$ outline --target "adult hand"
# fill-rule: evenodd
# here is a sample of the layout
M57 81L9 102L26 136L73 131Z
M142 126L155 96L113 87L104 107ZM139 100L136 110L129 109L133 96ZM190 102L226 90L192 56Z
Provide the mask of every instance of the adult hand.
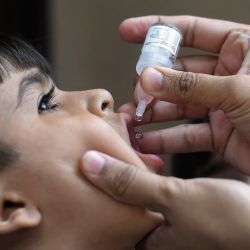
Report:
M237 166L246 173L250 175L250 168L249 164L250 160L250 76L245 75L227 76L216 76L187 72L176 71L169 69L159 68L156 70L152 69L148 69L143 72L141 76L141 84L144 90L162 102L156 102L150 111L145 115L144 123L156 122L170 120L198 118L209 118L208 123L197 124L181 125L161 130L144 133L143 138L137 141L143 153L152 153L159 154L202 151L217 151L221 153L226 161L230 162L233 166ZM166 102L176 103L177 105L171 104ZM130 112L135 112L131 108Z
M117 200L130 204L145 207L150 210L162 213L165 219L165 223L155 230L137 249L149 250L188 250L197 249L210 250L214 249L231 250L239 249L244 250L249 249L250 243L249 235L250 225L250 187L243 183L237 181L227 180L199 179L187 180L183 180L175 178L159 176L150 172L144 171L114 159L106 155L93 151L85 153L82 164L81 169L85 176L95 185Z
M208 124L185 125L163 130L146 133L139 143L143 153L174 153L200 151L217 151L223 154L224 158L233 165L238 167L250 175L250 128L250 76L248 76L250 62L249 41L250 26L230 22L193 17L180 16L178 17L149 17L129 19L122 24L120 29L123 37L130 41L142 41L149 26L157 21L168 22L180 28L183 33L183 45L197 48L209 52L218 53L218 57L205 56L197 57L186 57L179 60L176 68L186 71L191 71L196 73L177 71L161 68L156 70L148 69L141 74L140 81L143 89L158 100L153 106L151 110L146 113L143 123L185 119L209 118ZM134 105L124 105L120 110L134 115ZM225 76L237 73L237 75Z
M249 73L249 61L243 62L249 50L249 45L250 25L241 24L227 21L217 20L191 16L146 16L144 17L130 18L122 22L119 29L121 35L124 40L135 43L140 43L144 41L147 31L151 25L157 22L165 22L176 26L183 32L183 37L182 46L195 48L210 53L210 56L186 56L178 59L175 65L175 69L200 73L219 75L230 75L238 73ZM211 56L211 52L215 54L215 56Z

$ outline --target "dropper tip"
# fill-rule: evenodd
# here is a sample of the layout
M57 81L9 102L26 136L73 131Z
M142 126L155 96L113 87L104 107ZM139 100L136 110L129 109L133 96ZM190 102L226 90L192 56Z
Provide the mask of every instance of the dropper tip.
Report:
M136 111L135 120L140 122L141 120L142 122L144 111L145 113L146 105L147 105L145 101L144 100L140 100L142 101L139 101Z
M142 121L142 114L136 114L135 116L135 120L139 122Z

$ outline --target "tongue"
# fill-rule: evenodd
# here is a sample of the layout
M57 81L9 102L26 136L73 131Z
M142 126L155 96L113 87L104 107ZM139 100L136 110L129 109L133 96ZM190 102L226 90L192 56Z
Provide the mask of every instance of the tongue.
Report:
M150 169L154 172L158 174L163 174L164 170L164 165L165 165L163 161L159 156L151 154L143 154L139 152L136 151L137 154L140 158L145 164L145 165L149 166Z

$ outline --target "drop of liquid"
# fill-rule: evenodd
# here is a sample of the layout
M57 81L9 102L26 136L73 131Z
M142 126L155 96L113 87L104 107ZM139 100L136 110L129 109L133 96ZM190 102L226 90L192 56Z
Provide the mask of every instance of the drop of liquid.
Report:
M141 132L136 132L135 134L135 138L138 139L142 139L143 137L143 133Z

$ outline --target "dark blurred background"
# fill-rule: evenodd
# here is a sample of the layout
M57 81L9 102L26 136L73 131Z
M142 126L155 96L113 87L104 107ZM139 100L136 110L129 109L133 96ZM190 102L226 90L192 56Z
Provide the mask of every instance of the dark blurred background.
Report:
M19 1L17 0L2 0L0 11L0 31L21 36L32 43L47 59L49 59L55 72L55 76L58 83L62 88L72 89L105 88L109 90L115 98L117 106L131 99L132 96L131 91L133 87L132 83L135 75L135 67L140 51L141 45L133 45L125 43L120 38L118 32L118 27L121 21L129 17L154 14L169 15L195 15L220 19L232 20L237 22L250 23L250 17L249 13L250 5L250 0L212 0L208 1L192 0L187 1L183 0L176 0L172 1L166 0L129 0L123 1L111 0L107 1L97 0L36 0L38 1L26 0ZM181 49L181 53L188 53L185 49Z
M49 29L50 28L49 21L49 11L48 0L38 1L26 0L18 1L9 0L11 1L4 1L2 0L0 6L0 31L4 33L17 36L25 39L31 42L45 57L49 58L49 48L51 41L49 37L50 32Z
M228 20L250 24L250 17L249 13L250 5L250 0L212 0L208 1L192 0L187 1L183 0L128 0L124 1L110 0L106 1L98 0L36 0L11 0L7 1L1 0L0 15L0 31L20 36L32 43L50 62L54 71L57 84L64 89L75 89L104 88L110 91L114 97L116 103L116 107L132 99L133 81L135 74L135 67L141 46L128 44L121 40L118 33L118 27L121 21L129 17L155 14L168 15L193 15ZM177 167L175 173L180 176L183 172L186 177L193 177L195 170L191 166L207 164L211 154L201 153L199 154L188 155L183 154L174 159L174 163ZM174 125L171 123L151 126L149 129ZM196 53L192 50L181 49L181 54ZM166 162L169 163L169 158L165 157ZM183 168L184 163L187 167Z

